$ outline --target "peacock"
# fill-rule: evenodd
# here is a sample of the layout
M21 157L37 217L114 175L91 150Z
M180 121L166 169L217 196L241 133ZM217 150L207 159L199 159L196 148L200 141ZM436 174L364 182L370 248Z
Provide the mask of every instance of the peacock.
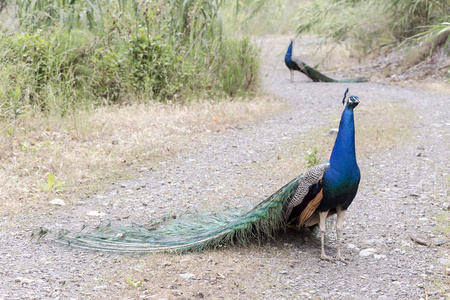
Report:
M299 226L311 226L319 224L321 236L321 258L332 260L324 252L325 221L327 217L337 213L337 259L343 260L340 248L340 238L345 212L355 197L360 179L360 172L356 161L355 144L354 108L359 104L358 96L351 96L347 99L348 88L343 99L344 107L337 136L330 160L319 164L293 179L269 197L246 212L241 212L234 209L208 215L192 212L188 212L178 218L166 217L153 221L146 225L121 226L110 222L85 232L84 227L80 232L72 233L65 230L60 233L60 240L74 247L87 249L122 252L165 252L182 253L188 251L197 251L229 245L245 245L250 242L273 238L289 224L295 223Z
M369 80L366 78L357 78L340 80L336 80L326 76L315 69L309 66L298 58L299 57L292 56L293 41L291 38L291 42L285 55L285 65L289 68L291 75L291 82L295 81L294 80L294 71L300 71L311 79L315 82L339 82L343 83L358 82L366 82Z

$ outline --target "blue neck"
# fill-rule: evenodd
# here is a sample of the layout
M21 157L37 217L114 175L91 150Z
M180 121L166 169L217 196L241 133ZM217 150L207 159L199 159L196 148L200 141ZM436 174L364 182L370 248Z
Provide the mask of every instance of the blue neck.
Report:
M330 167L336 170L345 170L357 168L356 156L355 147L355 134L354 117L353 108L349 108L346 106L342 114L342 115L339 127L339 131L332 152L330 159Z
M290 60L292 55L292 51L293 43L292 40L289 46L285 56L285 60L291 61Z

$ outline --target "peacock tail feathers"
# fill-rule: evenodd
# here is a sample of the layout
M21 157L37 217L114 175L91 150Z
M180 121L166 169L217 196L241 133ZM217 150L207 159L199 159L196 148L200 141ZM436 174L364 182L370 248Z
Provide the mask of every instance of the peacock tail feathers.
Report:
M60 240L66 242L71 246L78 248L95 250L121 252L139 252L143 253L162 252L171 252L180 253L188 251L199 251L205 249L237 244L244 245L254 241L260 241L272 238L282 229L286 227L285 211L303 175L301 174L247 212L239 212L235 210L228 210L218 213L207 215L196 212L188 212L178 218L163 218L145 226L139 225L125 226L109 223L86 232L81 231L75 234L66 231L60 235Z
M322 73L306 64L304 64L304 68L308 71L308 76L315 82L338 82L342 83L357 82L366 82L369 80L366 78L355 78L340 80L336 80L329 77L323 74Z

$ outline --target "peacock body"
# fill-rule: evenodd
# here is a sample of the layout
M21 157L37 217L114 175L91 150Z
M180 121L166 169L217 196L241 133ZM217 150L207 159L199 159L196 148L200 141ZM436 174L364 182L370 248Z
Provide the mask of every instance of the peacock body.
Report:
M338 80L333 79L323 74L317 70L311 67L302 61L297 57L293 56L293 39L290 44L285 55L285 63L290 71L291 75L291 81L293 81L294 75L294 71L298 71L304 74L308 77L315 82L338 82L342 83L361 82L366 82L369 80L366 78L357 78Z
M328 258L324 252L325 218L334 213L338 213L337 224L339 239L344 213L355 197L360 179L360 172L356 162L355 143L355 132L353 110L359 102L358 97L352 95L346 100L347 89L344 98L345 107L343 111L335 144L329 162L322 163L299 175L266 199L247 212L239 212L232 210L206 216L198 213L188 213L176 219L162 219L145 226L121 226L111 223L86 232L82 231L74 234L65 231L60 235L60 239L77 248L122 252L175 252L196 251L208 248L215 248L223 245L236 244L244 245L252 241L272 238L290 222L296 221L300 225L310 226L319 223L321 231L322 249L322 258ZM340 245L338 242L338 258L342 259L340 252Z

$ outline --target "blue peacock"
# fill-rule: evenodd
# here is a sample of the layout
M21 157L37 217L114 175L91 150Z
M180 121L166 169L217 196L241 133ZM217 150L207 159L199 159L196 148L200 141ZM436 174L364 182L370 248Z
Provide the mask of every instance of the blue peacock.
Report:
M272 195L247 212L227 211L215 214L207 215L196 213L185 214L179 218L161 219L146 226L123 226L109 223L91 230L83 230L74 234L67 231L61 232L60 239L73 247L105 251L128 252L173 252L178 253L215 248L225 245L245 245L252 241L273 238L289 224L295 223L301 226L312 226L319 223L321 238L321 259L332 259L324 252L325 222L326 218L333 214L337 213L337 259L343 260L340 248L340 238L344 216L347 209L356 195L360 179L360 172L356 160L355 141L354 109L360 101L356 95L347 98L348 88L343 99L344 107L335 144L329 161L317 165L292 180Z
M366 78L356 78L340 80L336 80L326 76L315 69L311 67L299 59L299 58L292 55L293 49L293 42L292 38L287 51L285 55L285 65L289 68L291 75L291 82L295 81L294 80L294 71L298 71L303 73L315 82L339 82L343 83L358 82L366 82L369 80Z

